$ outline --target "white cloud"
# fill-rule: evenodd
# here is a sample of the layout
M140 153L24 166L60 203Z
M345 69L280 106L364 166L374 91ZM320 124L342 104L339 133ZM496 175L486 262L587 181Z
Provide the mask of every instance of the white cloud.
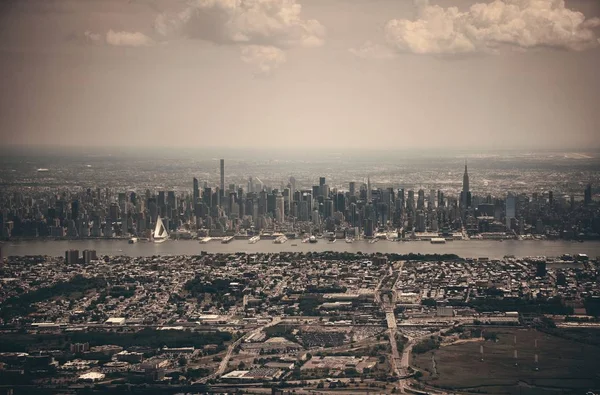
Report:
M279 47L313 47L322 45L325 34L325 28L316 20L306 20L301 18L301 5L294 0L194 0L189 2L187 7L177 13L163 13L156 18L154 27L157 33L166 38L170 38L182 36L201 39L223 44L231 44L268 45Z
M89 43L97 44L103 42L103 39L101 35L90 31L86 31L83 36L84 40Z
M286 57L285 52L278 48L271 46L249 45L242 48L241 58L244 62L254 66L260 74L269 74L286 61Z
M436 5L429 5L428 0L419 0L417 4L419 13L416 20L397 19L391 20L386 24L385 30L387 42L399 51L423 54L452 54L484 51L504 46L527 49L535 47L551 47L572 50L582 50L598 45L598 38L593 29L600 26L600 19L596 18L586 19L582 13L566 8L564 0L496 0L490 3L476 3L465 12L461 12L455 7L443 8Z
M140 32L114 31L111 28L106 34L106 42L108 45L119 46L127 46L131 47L148 46L153 44L153 40L151 38Z
M373 43L370 41L366 41L363 45L357 48L350 48L348 51L357 57L364 59L390 59L395 57L396 55L389 47L382 45Z

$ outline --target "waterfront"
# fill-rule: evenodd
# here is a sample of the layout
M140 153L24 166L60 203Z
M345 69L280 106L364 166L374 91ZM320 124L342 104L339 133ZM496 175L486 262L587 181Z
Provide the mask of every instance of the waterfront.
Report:
M380 241L376 243L369 243L365 241L358 241L347 243L340 239L333 243L322 240L315 244L303 243L299 240L289 240L281 245L268 240L262 240L250 245L247 240L235 240L230 243L224 244L218 241L211 241L203 245L196 240L171 240L160 244L142 241L131 245L127 240L72 240L67 241L43 240L6 242L1 244L4 256L44 255L55 256L64 256L64 252L69 249L86 250L84 249L96 250L99 255L151 256L156 255L196 255L202 252L216 253L255 252L265 253L298 251L303 252L341 251L371 253L388 253L455 254L462 257L478 257L501 258L506 255L523 256L559 256L563 254L583 253L593 258L600 255L600 241L587 241L582 243L571 241L522 241L510 240L502 242L494 241L455 241L444 244L433 244L423 241L402 242Z

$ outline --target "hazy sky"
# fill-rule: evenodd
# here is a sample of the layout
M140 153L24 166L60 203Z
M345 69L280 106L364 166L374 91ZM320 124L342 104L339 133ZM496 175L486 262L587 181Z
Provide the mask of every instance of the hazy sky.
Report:
M0 3L0 142L21 145L280 147L383 148L523 148L600 147L600 0L479 0L429 0L243 0L13 0Z

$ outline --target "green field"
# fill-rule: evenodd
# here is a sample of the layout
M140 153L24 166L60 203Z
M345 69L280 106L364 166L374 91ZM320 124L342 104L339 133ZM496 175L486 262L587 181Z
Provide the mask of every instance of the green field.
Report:
M600 347L553 336L531 329L513 329L493 328L486 331L498 333L498 341L479 341L448 346L413 357L413 365L423 372L422 382L428 385L444 388L476 393L537 395L538 394L583 394L590 390L600 390ZM515 345L514 340L515 334L517 339L518 363L516 367L514 355ZM537 353L539 357L538 371L533 357ZM483 362L481 360L480 345L484 346ZM600 331L596 331L596 336L600 336ZM536 338L538 342L537 350L535 346Z

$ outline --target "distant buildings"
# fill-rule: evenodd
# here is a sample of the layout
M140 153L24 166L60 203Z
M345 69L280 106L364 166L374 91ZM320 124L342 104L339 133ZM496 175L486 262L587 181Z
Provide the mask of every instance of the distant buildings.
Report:
M594 203L591 183L585 187L583 199L556 190L528 195L522 192L494 195L472 195L468 168L465 162L462 184L458 178L450 183L447 191L426 186L400 188L390 185L376 187L368 176L365 182L349 182L346 189L336 181L318 176L318 185L312 185L311 179L296 179L293 175L274 188L256 177L248 177L247 186L231 183L225 188L225 159L219 159L219 185L200 184L198 178L193 177L190 191L172 189L140 192L95 188L67 190L59 195L41 190L31 194L1 194L0 228L4 239L42 237L61 238L125 238L150 239L160 217L166 232L174 238L249 236L262 232L276 232L300 236L333 233L342 237L375 237L384 233L406 237L414 233L437 233L433 236L451 238L453 233L460 232L467 237L505 238L504 231L512 237L534 235L552 238L600 238L600 209Z
M65 262L68 264L74 264L78 263L79 259L79 250L71 249L72 250L67 250L65 253Z

